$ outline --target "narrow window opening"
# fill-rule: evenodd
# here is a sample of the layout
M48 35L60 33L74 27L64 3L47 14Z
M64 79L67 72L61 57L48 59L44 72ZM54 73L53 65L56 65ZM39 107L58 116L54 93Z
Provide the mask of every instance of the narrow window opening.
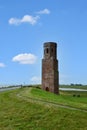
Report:
M48 53L48 47L46 50L46 53Z

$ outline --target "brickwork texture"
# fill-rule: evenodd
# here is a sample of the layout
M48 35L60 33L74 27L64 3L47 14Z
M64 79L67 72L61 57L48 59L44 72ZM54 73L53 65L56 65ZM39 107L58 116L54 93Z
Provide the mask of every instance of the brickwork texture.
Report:
M53 42L48 42L44 43L44 55L42 61L42 89L56 94L59 94L59 74L58 67L57 52L57 43Z

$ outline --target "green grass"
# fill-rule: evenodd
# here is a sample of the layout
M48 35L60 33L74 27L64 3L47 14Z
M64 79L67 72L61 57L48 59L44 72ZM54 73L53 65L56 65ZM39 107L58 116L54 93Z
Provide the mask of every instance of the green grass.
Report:
M87 112L85 112L77 110L72 110L67 108L63 108L53 105L52 104L60 104L70 106L81 109L83 109L87 110L87 94L85 93L79 93L82 95L79 97L73 97L72 94L74 93L70 92L61 92L60 95L56 95L48 92L46 92L40 89L31 87L33 88L20 88L20 89L3 92L0 93L0 130L68 130L66 129L73 130L87 130ZM52 103L50 106L49 103L50 102ZM45 101L44 102L44 103L41 102ZM34 100L37 99L39 100Z
M20 94L24 97L24 96L28 98L31 97L35 99L38 99L47 101L52 102L58 104L56 103L63 105L65 105L73 107L82 109L87 110L87 92L75 92L73 91L69 92L65 91L67 92L61 91L60 90L60 95L56 95L52 93L47 92L40 89L33 88L32 90L31 88L31 93L29 94L30 89L25 89L25 94L22 90ZM75 94L75 97L72 96ZM77 96L80 95L80 97Z

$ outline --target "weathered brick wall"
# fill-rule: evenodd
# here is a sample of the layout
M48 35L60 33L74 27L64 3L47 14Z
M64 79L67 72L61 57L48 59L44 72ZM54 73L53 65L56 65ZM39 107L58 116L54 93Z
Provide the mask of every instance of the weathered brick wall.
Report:
M46 42L48 43L44 43L44 58L42 60L42 89L49 91L54 93L59 94L59 77L58 66L57 53L56 49L57 51L57 44L52 42Z

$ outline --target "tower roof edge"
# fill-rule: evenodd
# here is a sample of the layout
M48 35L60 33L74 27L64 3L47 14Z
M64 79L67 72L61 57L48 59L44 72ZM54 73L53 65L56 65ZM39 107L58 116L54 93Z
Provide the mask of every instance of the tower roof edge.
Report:
M44 48L46 46L57 46L57 43L55 42L45 42L44 44Z

